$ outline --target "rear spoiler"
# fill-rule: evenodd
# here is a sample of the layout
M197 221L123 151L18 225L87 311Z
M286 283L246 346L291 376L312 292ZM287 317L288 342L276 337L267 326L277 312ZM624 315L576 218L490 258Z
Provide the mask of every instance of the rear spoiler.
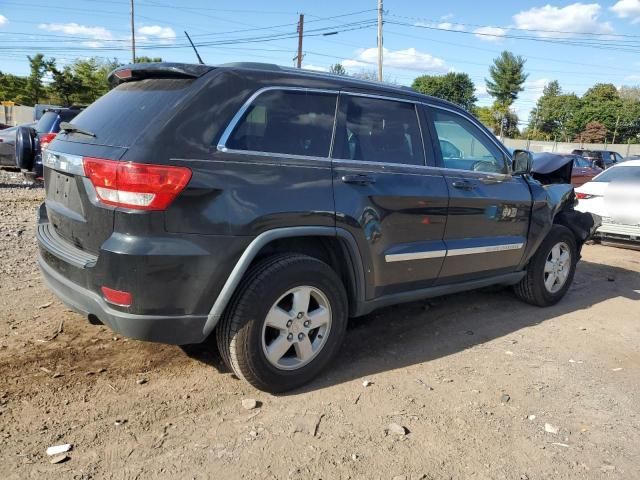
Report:
M148 78L197 78L207 73L216 67L194 64L172 63L141 63L121 66L112 71L108 76L108 80L111 84L116 85L124 82L140 80Z

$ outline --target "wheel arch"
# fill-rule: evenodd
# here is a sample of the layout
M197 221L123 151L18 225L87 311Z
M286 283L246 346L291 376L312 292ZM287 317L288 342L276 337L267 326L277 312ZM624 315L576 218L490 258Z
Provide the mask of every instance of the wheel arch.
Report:
M207 337L218 323L244 275L255 262L268 255L287 251L306 254L326 262L335 270L345 283L349 302L349 314L355 314L358 305L364 300L365 283L361 257L355 240L352 235L343 229L331 227L308 226L306 227L285 227L266 231L257 236L244 251L225 283L210 311L206 322L203 328L203 332Z

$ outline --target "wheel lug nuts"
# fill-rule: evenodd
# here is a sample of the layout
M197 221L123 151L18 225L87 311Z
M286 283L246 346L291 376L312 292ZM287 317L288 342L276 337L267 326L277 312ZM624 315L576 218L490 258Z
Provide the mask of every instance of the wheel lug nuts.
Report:
M293 322L292 320L289 320L286 325L288 328L291 327L291 326Z
M294 340L293 339L293 334L289 333L291 334L288 334L287 339L290 341Z
M300 319L304 316L304 313L303 312L299 312L297 315L297 318Z
M303 341L304 335L303 333L299 333L298 335L298 339L301 341L302 339Z
M309 322L308 320L304 322L304 327L308 328L310 324L310 320Z

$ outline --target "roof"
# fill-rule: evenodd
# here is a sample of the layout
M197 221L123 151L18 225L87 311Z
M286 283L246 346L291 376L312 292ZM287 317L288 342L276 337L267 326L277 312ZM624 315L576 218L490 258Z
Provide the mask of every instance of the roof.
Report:
M628 160L617 163L608 168L615 168L624 166L639 167L640 167L640 159L638 160Z
M179 78L197 78L213 70L223 69L230 70L243 70L257 73L266 72L291 78L307 79L332 82L341 87L368 89L373 89L377 91L407 97L412 97L419 101L443 105L457 110L464 111L461 107L445 100L419 93L409 87L393 85L388 83L358 79L350 76L281 66L275 64L254 62L239 62L227 63L215 66L197 64L181 63L155 62L157 63L139 63L120 66L109 74L109 81L117 83L124 81L160 76L167 76Z

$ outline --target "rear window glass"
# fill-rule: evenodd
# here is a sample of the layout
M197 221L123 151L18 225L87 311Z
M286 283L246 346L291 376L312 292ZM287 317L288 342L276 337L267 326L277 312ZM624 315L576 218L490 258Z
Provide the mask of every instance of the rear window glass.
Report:
M337 95L323 93L273 90L265 92L256 98L235 127L225 146L230 149L307 156L328 157L333 127Z
M52 128L58 117L58 113L51 111L43 114L37 123L35 128L38 133L46 133L50 132Z
M575 157L574 160L574 165L578 167L592 167L592 162L584 158L580 157Z
M629 182L636 183L640 182L640 167L636 166L623 166L617 167L606 170L592 180L598 182Z
M95 138L84 135L67 135L65 140L79 142L126 147L130 146L152 122L162 121L164 115L170 115L184 96L193 82L193 79L147 79L140 81L123 83L96 101L74 118L70 123L96 134Z

